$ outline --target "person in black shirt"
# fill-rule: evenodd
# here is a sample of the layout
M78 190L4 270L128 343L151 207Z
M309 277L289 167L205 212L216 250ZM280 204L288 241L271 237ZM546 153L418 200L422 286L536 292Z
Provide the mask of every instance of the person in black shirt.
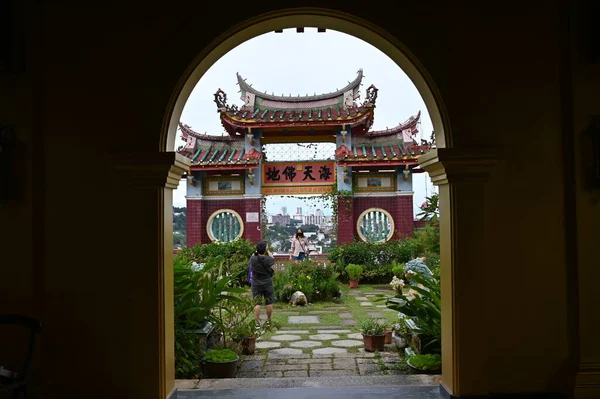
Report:
M263 297L265 299L268 322L270 325L274 299L274 290L272 277L274 273L273 267L275 260L268 248L266 241L262 240L257 243L256 250L250 259L250 264L252 268L252 276L251 289L253 298ZM260 304L257 304L254 309L256 324L260 327Z

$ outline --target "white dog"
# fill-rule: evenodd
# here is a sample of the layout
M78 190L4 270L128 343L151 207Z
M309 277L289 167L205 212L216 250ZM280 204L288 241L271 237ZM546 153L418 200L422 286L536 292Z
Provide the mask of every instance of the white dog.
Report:
M308 304L308 301L305 295L305 294L300 291L295 291L297 292L293 293L290 299L289 303L293 306L304 306Z

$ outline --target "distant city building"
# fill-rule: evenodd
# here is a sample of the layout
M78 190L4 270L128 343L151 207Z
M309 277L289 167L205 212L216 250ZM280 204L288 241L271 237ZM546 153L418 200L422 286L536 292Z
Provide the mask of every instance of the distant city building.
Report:
M287 212L287 207L281 207L281 214L285 216L288 215Z
M320 227L324 225L325 223L325 217L320 209L317 209L314 213L310 215L304 216L304 224L311 224L316 225Z
M283 226L290 224L290 216L288 215L276 214L278 215L272 215L272 222L270 222L274 225L285 225Z
M303 208L299 207L296 209L296 213L293 217L294 220L303 221L302 209Z

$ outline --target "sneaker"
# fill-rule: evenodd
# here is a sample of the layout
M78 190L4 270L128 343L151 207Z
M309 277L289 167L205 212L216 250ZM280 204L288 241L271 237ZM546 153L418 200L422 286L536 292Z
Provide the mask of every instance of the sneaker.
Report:
M270 327L271 325L270 320L267 320L264 325L266 328Z
M260 324L259 322L255 322L255 329L258 330L261 328Z

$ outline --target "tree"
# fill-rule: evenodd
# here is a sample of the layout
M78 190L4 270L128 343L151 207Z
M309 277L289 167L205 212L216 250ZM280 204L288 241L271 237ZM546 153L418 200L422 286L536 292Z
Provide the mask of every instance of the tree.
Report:
M186 243L186 207L173 207L173 213L174 211L173 220L173 233L174 245L177 246L185 247Z
M439 194L435 193L429 197L426 197L426 201L420 206L421 211L416 215L422 220L428 220L434 223L438 221L439 215Z
M305 225L301 225L301 227L300 227L303 231L304 232L317 232L319 231L319 227L317 225L311 224L307 224Z

